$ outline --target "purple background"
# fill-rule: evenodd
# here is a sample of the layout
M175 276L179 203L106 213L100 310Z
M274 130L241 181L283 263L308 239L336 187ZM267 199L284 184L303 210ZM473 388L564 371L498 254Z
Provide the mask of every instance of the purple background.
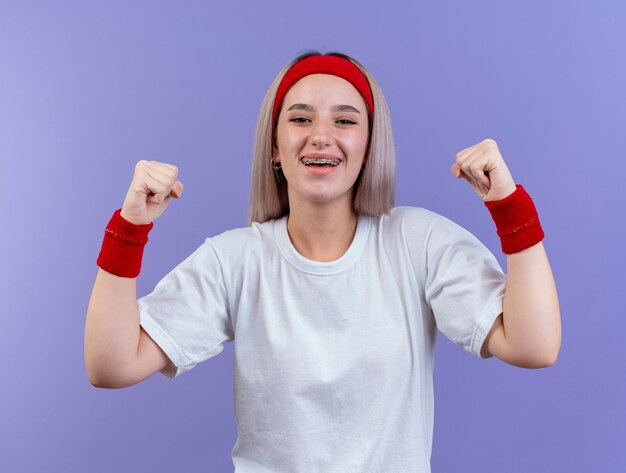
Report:
M433 472L626 472L626 394L623 302L617 296L624 291L624 179L626 140L626 5L620 1L475 1L337 2L310 2L137 2L0 2L0 136L2 229L0 239L2 308L0 338L0 471L7 472L233 472L230 453L237 436L232 397L232 346L173 382L158 374L140 384L121 390L96 389L88 383L84 363L84 323L104 229L114 210L121 207L138 159L175 163L186 191L157 221L145 251L137 297L150 293L158 281L210 236L246 224L252 140L258 110L268 86L283 65L304 49L337 50L353 55L373 72L389 102L397 147L399 205L417 205L441 213L471 231L492 250L506 272L506 262L487 209L466 183L450 173L455 153L488 137L495 139L516 182L523 184L535 201L546 236L544 241L560 295L563 335L560 357L553 367L537 370L520 369L493 358L487 361L475 358L439 334L435 375L436 411L432 464Z

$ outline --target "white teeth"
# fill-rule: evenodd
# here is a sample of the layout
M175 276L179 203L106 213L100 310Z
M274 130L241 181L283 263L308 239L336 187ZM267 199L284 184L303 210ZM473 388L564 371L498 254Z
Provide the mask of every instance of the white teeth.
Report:
M303 164L307 165L314 164L329 164L333 166L337 166L341 162L339 159L331 158L309 158L303 157L302 160Z

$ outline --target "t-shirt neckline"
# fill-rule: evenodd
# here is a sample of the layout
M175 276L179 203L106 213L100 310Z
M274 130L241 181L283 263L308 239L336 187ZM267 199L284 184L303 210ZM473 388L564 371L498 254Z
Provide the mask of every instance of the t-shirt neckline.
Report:
M298 252L293 245L289 237L287 229L287 216L283 216L275 221L274 228L275 241L283 257L290 263L302 271L307 273L321 275L329 275L336 274L345 270L356 262L363 252L371 226L371 219L368 215L362 214L358 214L357 226L353 240L347 250L341 257L336 260L328 262L321 262L312 260L305 257Z

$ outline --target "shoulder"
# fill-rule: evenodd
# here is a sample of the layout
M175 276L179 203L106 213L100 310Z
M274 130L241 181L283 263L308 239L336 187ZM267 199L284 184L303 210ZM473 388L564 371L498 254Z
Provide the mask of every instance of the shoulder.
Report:
M391 220L411 220L430 221L440 216L440 214L422 207L414 206L396 206L384 215Z
M446 218L435 212L422 207L408 206L399 206L393 208L379 218L379 225L384 229L390 232L404 234L409 233L415 235L427 235L434 222L441 218Z
M373 237L377 242L381 249L390 254L400 251L397 256L405 257L408 255L419 259L423 253L428 241L432 226L442 216L437 213L422 207L408 206L398 206L377 217L372 217L373 227Z
M427 249L440 248L449 248L463 243L481 247L483 246L471 232L442 214L421 207L402 206L392 208L390 211L378 218L377 222L379 234L384 237L387 242L395 241L409 247L414 251L417 247Z
M385 214L389 225L398 225L402 227L416 231L422 231L429 235L434 232L440 234L447 234L450 236L465 236L471 232L444 215L421 207L403 206L399 207L395 207L389 212Z
M205 244L213 248L219 258L227 258L234 257L240 260L242 256L251 254L260 253L264 246L273 246L274 238L274 228L276 224L279 220L270 220L263 223L253 222L250 226L231 229L225 231L215 236L206 239Z

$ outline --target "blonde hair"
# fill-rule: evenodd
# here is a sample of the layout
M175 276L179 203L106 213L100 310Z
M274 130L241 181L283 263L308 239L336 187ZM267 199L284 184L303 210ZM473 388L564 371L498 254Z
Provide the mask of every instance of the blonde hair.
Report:
M325 54L337 56L350 60L361 70L369 82L374 102L374 119L370 121L370 134L365 165L355 182L353 196L353 208L358 213L378 216L390 210L395 204L395 183L396 179L395 160L395 152L388 106L380 88L373 76L356 60L342 53L332 52ZM252 154L252 173L248 223L256 222L260 223L287 215L289 211L287 184L281 171L282 180L278 178L272 167L273 147L275 136L275 125L272 121L272 111L277 90L284 75L294 64L305 57L322 54L318 51L310 50L301 54L289 62L278 74L270 86L261 105L257 121Z

